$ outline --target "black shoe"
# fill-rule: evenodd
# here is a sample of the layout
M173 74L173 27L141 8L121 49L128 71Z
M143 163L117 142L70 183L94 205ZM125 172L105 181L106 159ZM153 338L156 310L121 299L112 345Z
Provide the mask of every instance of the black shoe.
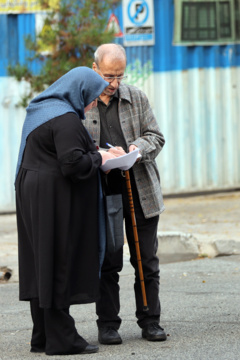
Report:
M80 352L80 354L89 354L98 352L99 348L98 346L94 345L92 345L88 344L84 350L85 351Z
M151 323L142 329L142 337L148 340L149 341L165 341L167 338L166 333L165 333L163 328L162 328L156 323Z
M92 345L88 344L85 348L84 350L78 350L75 348L74 350L67 352L56 351L52 352L53 353L47 351L46 354L47 355L53 356L54 355L70 355L85 354L89 354L98 352L99 348L98 346L94 345Z
M122 342L122 340L117 330L113 327L105 327L103 328L99 328L98 339L101 344L110 345L121 344Z

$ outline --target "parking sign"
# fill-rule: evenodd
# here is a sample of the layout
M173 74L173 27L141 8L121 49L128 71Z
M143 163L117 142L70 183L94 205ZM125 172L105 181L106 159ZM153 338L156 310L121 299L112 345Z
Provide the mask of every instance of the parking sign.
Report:
M154 45L154 13L153 0L123 0L122 7L123 5L123 16L124 36L123 41L125 46L137 46Z

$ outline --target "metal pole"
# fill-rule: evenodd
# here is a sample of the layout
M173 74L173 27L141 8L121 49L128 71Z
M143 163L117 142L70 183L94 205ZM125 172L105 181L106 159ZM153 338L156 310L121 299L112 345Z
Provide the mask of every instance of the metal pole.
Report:
M149 309L147 303L147 302L144 279L143 273L141 256L140 252L139 241L138 237L136 221L132 193L130 178L129 170L126 170L125 173L126 182L128 194L130 208L132 224L134 236L136 252L137 256L139 275L142 293L143 303L143 311L148 311Z

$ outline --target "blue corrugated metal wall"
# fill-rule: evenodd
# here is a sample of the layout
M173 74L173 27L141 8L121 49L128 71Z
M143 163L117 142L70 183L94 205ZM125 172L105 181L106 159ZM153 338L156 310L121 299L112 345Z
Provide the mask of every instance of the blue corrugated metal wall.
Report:
M155 30L156 44L154 47L154 72L181 71L196 68L202 68L240 66L240 45L233 45L235 44L220 46L174 46L173 43L174 15L174 1L170 0L154 0L155 18Z
M35 14L0 14L0 41L1 45L0 50L0 76L8 76L7 67L10 64L14 65L17 63L24 64L26 60L30 55L29 51L25 47L25 37L30 34L31 36L35 37ZM37 72L41 66L35 62L30 65L30 70Z
M8 64L24 63L29 55L25 48L24 41L24 37L28 34L35 35L35 14L11 14L7 15L1 14L0 17L0 103L0 191L0 212L6 212L15 210L15 203L14 180L17 158L19 147L22 125L25 115L25 109L21 108L17 106L21 95L23 94L26 88L26 84L18 82L12 78L8 77L7 68ZM37 71L37 66L35 63L31 69Z
M145 64L149 62L152 72L143 83L139 74L139 82L133 81L130 73L130 82L139 86L147 93L156 116L166 139L166 145L157 160L161 171L162 185L164 193L174 193L224 189L240 187L240 147L238 139L240 138L240 44L235 44L220 46L173 46L174 17L174 0L154 0L155 24L155 45L143 47L126 47L129 69L134 72L135 63L142 72ZM115 13L123 26L121 7ZM122 43L121 38L116 41Z
M234 188L240 186L240 123L239 119L240 107L240 45L214 46L197 46L193 47L179 46L173 46L174 10L174 0L154 0L155 26L155 46L144 46L126 47L128 62L127 70L130 82L142 88L148 96L160 126L166 139L166 145L157 160L161 173L162 185L164 193L173 193ZM9 61L19 61L23 63L28 54L24 47L24 37L27 33L35 34L35 14L20 14L18 15L0 15L0 39L1 43L0 52L0 152L2 160L0 164L0 211L14 210L14 190L13 185L16 161L20 139L20 131L25 114L24 110L16 107L20 94L24 89L25 84L19 84L7 77L6 67ZM115 12L123 31L122 10L121 5ZM34 71L38 71L39 66L34 64ZM122 43L122 38L116 38L116 42Z
M197 68L216 68L220 67L223 68L240 66L240 44L236 44L217 46L174 46L173 43L174 17L174 0L155 0L154 3L155 25L155 46L126 47L128 58L128 62L131 62L138 58L144 63L147 59L153 61L153 71L156 72L181 71ZM123 28L122 10L120 6L115 12L115 13L119 20L122 30ZM123 43L122 38L115 40L119 43Z

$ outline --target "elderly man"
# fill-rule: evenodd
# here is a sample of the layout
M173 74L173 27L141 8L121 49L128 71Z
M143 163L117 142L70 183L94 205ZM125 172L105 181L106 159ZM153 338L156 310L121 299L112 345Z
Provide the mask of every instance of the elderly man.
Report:
M142 262L149 311L143 311L143 302L142 298L130 211L125 179L123 173L117 169L111 171L106 175L108 187L112 193L122 193L126 234L130 252L130 261L135 270L135 282L134 286L136 303L136 312L137 322L142 331L142 337L150 341L166 341L166 334L160 325L159 274L159 260L156 254L158 245L157 234L159 215L164 209L160 183L160 179L155 160L165 142L149 104L147 97L142 91L133 86L123 84L121 81L125 78L124 73L126 66L126 55L123 47L116 44L104 44L97 48L92 68L110 84L98 98L98 107L88 112L84 124L99 147L106 148L106 143L112 144L117 149L108 149L117 155L126 152L131 152L137 148L142 156L140 160L136 162L130 171L131 183ZM123 266L123 248L112 254L106 253L101 275L100 290L100 297L96 305L96 310L98 317L97 323L99 332L98 336L100 344L121 344L122 340L118 332L121 322L119 315L120 308L119 293L119 273Z

